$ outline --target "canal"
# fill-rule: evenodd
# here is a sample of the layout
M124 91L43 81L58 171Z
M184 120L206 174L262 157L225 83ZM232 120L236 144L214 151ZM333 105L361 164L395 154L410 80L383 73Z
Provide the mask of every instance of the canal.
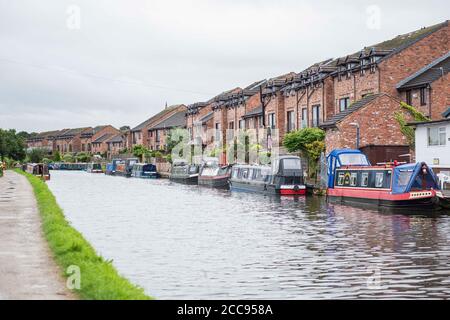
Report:
M112 260L120 273L146 290L148 294L160 299L301 299L402 298L450 298L450 217L445 215L430 217L384 214L369 210L336 205L328 205L323 198L310 197L299 199L266 197L261 195L240 193L234 194L227 192L173 184L166 180L140 180L89 174L82 172L53 172L49 186L68 219L105 259Z

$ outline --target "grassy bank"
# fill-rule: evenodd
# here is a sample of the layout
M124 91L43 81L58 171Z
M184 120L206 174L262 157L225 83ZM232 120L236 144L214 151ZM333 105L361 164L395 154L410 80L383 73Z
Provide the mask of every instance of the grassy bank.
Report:
M43 231L53 253L56 261L64 271L70 266L78 266L81 271L81 289L75 291L81 299L98 300L147 300L151 298L147 296L142 289L132 284L126 279L120 276L110 261L105 261L102 257L98 256L92 246L85 240L81 234L72 227L66 220L62 210L57 203L55 198L45 183L40 180L40 179L16 169L16 172L27 177L34 190L42 220Z

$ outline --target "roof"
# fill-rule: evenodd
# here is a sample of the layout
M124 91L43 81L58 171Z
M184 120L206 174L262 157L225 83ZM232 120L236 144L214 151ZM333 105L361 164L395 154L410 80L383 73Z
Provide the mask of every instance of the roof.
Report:
M124 141L123 137L120 133L119 135L117 135L113 137L109 140L108 139L107 143L119 143Z
M212 119L214 116L214 112L211 112L209 113L202 118L200 120L201 123L205 123Z
M246 113L243 117L244 118L250 118L260 116L262 115L263 110L262 106L260 106Z
M150 130L154 130L170 128L181 127L185 127L186 125L186 112L184 111L180 111L182 112L178 112L164 120L160 122L154 126L151 127Z
M104 142L113 136L113 134L105 134L103 135L91 143L102 143Z
M166 108L160 112L143 122L136 127L130 130L133 132L140 131L144 129L146 127L150 125L166 114L182 106L181 104L177 105L174 105Z
M73 136L80 134L87 130L91 129L93 128L87 127L83 127L85 128L81 128L69 129L61 134L60 136L62 137L66 137Z
M445 118L449 118L450 116L450 107L446 108L448 109L441 115Z
M374 49L379 51L382 50L393 50L389 55L397 53L419 41L442 28L448 25L448 21L443 22L429 27L425 27L415 31L406 34L400 35L392 39L370 46L364 49Z
M431 121L415 122L408 123L407 125L409 126L413 126L430 125L442 123L445 123L450 122L450 118L447 118L443 119Z
M430 64L421 69L412 75L403 80L397 84L397 90L403 90L420 87L431 83L442 77L443 75L448 73L450 69L450 50L447 54L434 61Z
M333 127L339 122L349 115L358 110L362 108L379 97L384 94L373 94L375 95L371 95L367 96L360 100L354 103L347 109L346 110L339 113L334 116L329 120L323 123L320 127L323 128L329 128Z

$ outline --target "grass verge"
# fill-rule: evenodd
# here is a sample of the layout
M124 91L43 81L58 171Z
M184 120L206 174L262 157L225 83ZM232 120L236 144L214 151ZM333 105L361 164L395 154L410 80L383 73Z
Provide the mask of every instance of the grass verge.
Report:
M126 279L118 274L111 261L107 261L98 255L93 248L84 238L81 234L72 227L66 220L63 211L57 203L55 198L45 183L38 178L18 170L14 171L25 176L33 187L42 221L42 225L45 236L53 253L55 259L64 272L64 274L67 278L66 270L71 266L79 266L81 273L81 288L73 290L83 299L90 300L150 300L151 298L146 295L143 289L136 286L131 283Z

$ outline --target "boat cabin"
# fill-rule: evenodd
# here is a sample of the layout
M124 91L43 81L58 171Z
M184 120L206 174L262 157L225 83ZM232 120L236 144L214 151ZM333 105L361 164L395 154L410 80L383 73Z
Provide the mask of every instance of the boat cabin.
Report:
M89 173L103 173L103 169L101 164L99 163L90 163L88 164L87 165L87 170L85 170Z
M45 181L51 180L50 179L50 175L48 167L46 164L29 164L28 163L26 172L30 174L40 178Z
M136 178L153 179L159 178L159 175L158 175L156 166L152 164L146 164L138 163L133 166L131 176Z
M198 184L198 180L200 171L200 166L195 164L189 164L186 160L180 159L182 160L175 160L172 165L170 180L177 182L188 184Z
M218 158L205 158L202 165L200 169L199 180L199 185L207 186L217 188L228 188L229 184L229 180L231 172L231 166L221 166Z
M237 165L233 167L231 175L230 184L232 190L251 191L287 195L306 195L306 188L304 181L302 163L300 157L290 156L285 156L274 160L271 166Z

